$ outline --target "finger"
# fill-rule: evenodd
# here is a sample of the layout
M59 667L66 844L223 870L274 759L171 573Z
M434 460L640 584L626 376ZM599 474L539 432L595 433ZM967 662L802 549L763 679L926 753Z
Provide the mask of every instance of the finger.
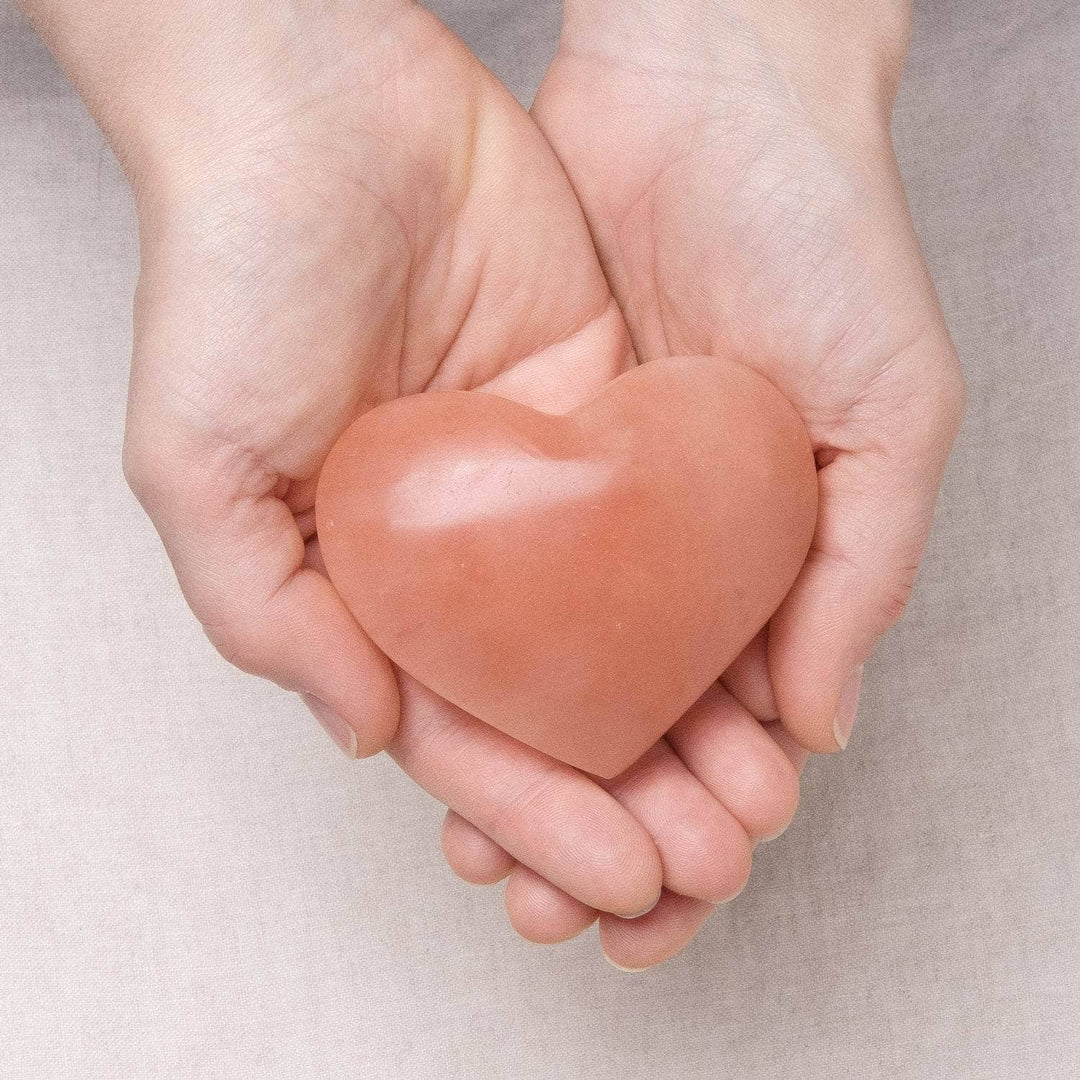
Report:
M790 760L764 727L721 686L714 684L668 733L667 739L682 762L720 804L724 806L752 839L765 839L779 834L788 825L796 810L799 793L798 775Z
M447 862L454 873L466 882L478 885L492 885L506 878L516 864L514 859L484 833L452 810L448 810L445 816L441 833L441 846Z
M904 361L903 381L927 389L902 407L879 413L866 407L864 417L852 423L859 449L842 451L819 471L819 517L811 551L796 583L769 625L768 658L774 692L783 722L795 739L811 751L830 752L846 745L855 718L862 668L879 638L905 609L929 529L936 495L963 406L959 381L942 381L940 358L931 355ZM937 350L951 350L947 342L937 342ZM878 387L875 392L887 397L889 390Z
M808 750L796 743L777 720L779 713L772 690L768 666L766 642L768 630L766 626L722 677L721 684L741 705L758 720L791 762L797 775L801 775L809 756Z
M615 779L601 783L643 825L656 843L663 864L664 884L667 889L714 903L733 897L745 886L752 865L752 846L743 826L687 768L663 739L645 755Z
M125 470L131 487L159 530L189 605L222 655L239 667L300 693L349 756L366 756L380 751L393 735L398 719L398 691L389 663L354 620L327 578L305 563L305 542L288 507L275 495L280 482L225 449L207 450L193 460L141 425L130 425L125 450Z
M315 496L318 476L316 475L302 482L290 484L283 496L283 500L293 515L297 528L306 543L316 536ZM320 567L320 571L325 575L325 567Z
M780 748L795 769L797 775L801 777L810 755L808 751L794 740L779 721L773 721L762 724L763 728Z
M625 920L602 914L599 920L599 936L605 957L615 966L625 971L637 972L659 964L680 952L696 935L714 909L710 903L665 891L655 908L647 914L637 919Z
M794 768L797 789L791 794L793 815L798 797L798 782L809 756L808 751L796 742L775 717L779 715L772 689L768 667L766 626L722 677L721 685L741 705L759 721L763 730L769 735ZM761 841L776 839L786 828L786 824L778 823L771 829L763 825L765 831L755 839Z
M589 927L597 918L597 911L570 896L527 867L518 863L510 874L505 891L505 905L511 924L519 935L529 941L539 944L557 944L577 936Z
M760 632L724 673L720 681L724 688L754 716L761 721L779 719L779 712L772 689L767 660L767 627Z
M433 796L476 826L516 859L590 907L628 916L651 907L660 893L662 874L660 857L650 835L616 800L583 774L528 747L460 711L402 673L402 722L389 750L404 770Z
M481 389L509 398L543 412L564 413L578 407L590 399L608 383L636 363L622 314L614 299L608 296L606 308L573 334L533 353L528 358L510 366L482 385Z

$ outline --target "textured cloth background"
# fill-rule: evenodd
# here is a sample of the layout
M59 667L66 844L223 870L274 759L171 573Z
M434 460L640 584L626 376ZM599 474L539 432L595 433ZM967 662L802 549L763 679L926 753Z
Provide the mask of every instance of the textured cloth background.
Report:
M116 165L73 92L7 0L0 0L0 1070L3 1080L447 1078L786 1078L1074 1078L1080 1076L1080 4L1034 0L925 0L897 115L897 137L914 212L970 380L971 402L912 609L869 668L865 707L848 753L810 764L800 816L782 839L761 849L751 884L679 958L652 973L629 977L603 964L592 936L549 951L522 943L506 926L498 890L474 890L450 876L437 849L438 807L385 761L345 763L295 699L225 666L188 615L155 534L124 486L119 459L137 246L130 198ZM438 9L526 100L552 48L559 14L552 0L445 0Z

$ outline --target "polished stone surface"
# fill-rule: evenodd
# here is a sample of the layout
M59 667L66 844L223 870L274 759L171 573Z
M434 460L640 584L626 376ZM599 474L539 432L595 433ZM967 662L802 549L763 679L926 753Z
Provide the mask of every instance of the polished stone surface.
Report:
M362 416L345 432L324 465L317 500L318 537L330 577L368 635L404 670L467 712L542 751L596 775L614 777L648 749L722 673L780 604L805 558L816 521L817 477L808 435L791 405L764 377L733 361L696 357L655 361L624 374L590 402L566 416L551 416L488 393L430 392L388 402Z

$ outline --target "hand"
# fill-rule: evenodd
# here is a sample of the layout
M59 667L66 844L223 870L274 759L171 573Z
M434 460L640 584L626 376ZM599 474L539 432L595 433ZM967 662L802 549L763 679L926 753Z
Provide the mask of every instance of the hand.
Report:
M803 574L768 629L767 664L775 700L740 692L762 718L780 717L788 731L809 750L829 752L845 743L850 712L844 691L884 630L901 614L910 592L946 459L961 416L963 396L959 367L911 225L889 136L889 118L907 36L907 3L877 0L872 13L830 3L681 0L671 5L606 3L578 0L568 5L563 42L533 112L562 160L581 201L640 358L697 351L733 355L767 374L799 408L815 442L822 502L818 531ZM727 681L738 694L746 666L763 666L767 649L760 640Z
M934 501L964 403L959 367L908 214L889 134L889 119L908 34L907 3L877 0L872 9L789 0L675 0L669 3L568 0L561 46L532 112L569 173L640 359L683 353L727 354L759 368L797 405L812 435L819 464L820 518L812 549L797 584L768 627L725 676L726 689L758 720L775 721L809 750L828 752L845 745L854 719L862 663L906 604L929 527ZM708 764L691 717L669 736L684 762ZM643 955L634 942L618 941L613 952L635 967ZM691 937L704 915L698 910L673 940Z
M600 910L633 915L656 900L663 880L692 895L716 900L740 887L749 868L750 829L774 832L790 815L798 789L793 768L756 722L712 722L714 756L743 764L711 788L694 778L667 745L608 790L455 710L389 667L322 576L312 511L315 481L329 447L358 412L389 398L430 388L478 388L557 412L574 407L633 361L624 325L600 270L583 218L558 163L526 114L434 18L410 4L313 5L294 21L295 5L232 3L154 15L158 8L105 2L97 6L42 0L35 9L41 28L82 89L134 181L142 244L125 466L132 485L161 533L186 596L219 650L240 666L305 694L351 753L372 753L385 745L420 783L491 837L572 906L578 924ZM765 798L754 785L761 775L770 781Z

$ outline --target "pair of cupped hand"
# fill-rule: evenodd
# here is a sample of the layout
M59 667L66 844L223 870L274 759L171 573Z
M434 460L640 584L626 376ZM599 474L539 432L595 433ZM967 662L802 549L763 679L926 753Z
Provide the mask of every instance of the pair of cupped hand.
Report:
M189 603L218 649L235 664L301 693L350 755L388 751L406 772L448 807L442 846L454 871L477 884L507 879L506 903L513 926L531 941L561 942L598 920L604 952L621 967L641 969L670 956L692 938L714 906L745 885L755 844L782 831L794 813L805 752L837 750L851 732L862 663L907 602L963 401L957 362L911 226L889 138L889 115L904 48L903 19L839 57L833 34L790 3L759 28L751 4L711 4L709 18L675 17L679 4L630 4L599 14L568 4L563 41L530 115L435 17L410 3L375 3L359 27L289 27L290 52L250 71L221 62L214 79L190 80L184 121L119 148L137 191L142 247L125 466L131 485L159 529ZM768 628L664 739L621 776L600 783L479 723L394 669L360 629L323 573L314 521L314 491L327 451L359 413L396 396L438 389L484 389L547 411L569 411L634 363L686 353L733 357L760 370L795 405L812 438L818 465L820 518L806 565Z

